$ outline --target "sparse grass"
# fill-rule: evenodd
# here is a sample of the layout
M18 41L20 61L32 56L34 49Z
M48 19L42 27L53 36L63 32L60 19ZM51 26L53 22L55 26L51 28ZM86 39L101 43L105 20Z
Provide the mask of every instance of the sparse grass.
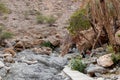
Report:
M0 26L0 39L1 41L7 39L8 39L13 37L13 34L11 32L7 32L4 27Z
M71 58L69 65L71 68L71 69L76 70L82 72L84 72L84 70L86 67L87 66L83 63L82 62L80 58L73 58L72 60Z
M10 10L6 7L4 3L0 2L0 13L6 13L6 14L10 13Z
M37 23L44 24L42 23L46 23L50 25L50 26L55 23L56 19L55 17L51 16L44 16L43 14L39 13L37 13L36 17Z
M1 33L0 37L3 41L3 39L8 39L13 37L13 34L10 32L2 32L2 35Z
M56 19L56 18L52 16L48 16L47 18L46 16L46 23L50 24L48 25L53 25L55 23Z
M41 14L39 14L36 16L37 22L38 23L43 24L45 22L46 18L46 17Z

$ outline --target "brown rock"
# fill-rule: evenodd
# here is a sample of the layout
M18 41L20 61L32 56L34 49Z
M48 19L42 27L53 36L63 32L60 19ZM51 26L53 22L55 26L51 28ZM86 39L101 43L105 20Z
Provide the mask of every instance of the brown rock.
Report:
M50 36L48 39L52 45L57 46L60 44L60 39L59 39L55 36Z
M40 48L36 48L32 49L34 53L35 52L37 54L43 54L50 55L50 54L52 51L52 49L48 47L44 47Z
M100 59L97 59L98 66L99 65L105 67L109 67L113 65L114 64L111 58L111 54L107 54L105 55L98 58Z
M19 41L19 43L18 41L14 47L16 51L23 51L21 50L25 49L25 47L23 43L24 42Z
M5 56L12 55L13 58L16 54L16 52L12 49L14 48L7 48L2 52L5 52L3 53L7 55Z

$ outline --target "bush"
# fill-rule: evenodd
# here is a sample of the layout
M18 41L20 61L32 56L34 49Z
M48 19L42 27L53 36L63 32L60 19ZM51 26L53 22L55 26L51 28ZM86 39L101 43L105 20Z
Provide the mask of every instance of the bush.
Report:
M86 65L82 63L81 59L77 58L73 58L75 59L71 59L69 65L71 68L71 69L76 70L82 72L84 72L84 70L86 67Z
M7 13L7 15L10 11L9 10L5 5L6 4L4 4L0 2L0 13Z
M50 25L54 24L56 20L57 19L52 16L48 16L47 18L46 16L46 23L48 23Z
M111 59L112 57L112 61L116 64L118 63L119 60L120 62L120 54L119 53L117 54L112 54Z
M69 20L69 24L68 29L70 33L75 34L79 31L81 30L85 30L90 28L90 26L89 19L85 16L86 12L86 10L84 9L80 10L78 10L73 14Z

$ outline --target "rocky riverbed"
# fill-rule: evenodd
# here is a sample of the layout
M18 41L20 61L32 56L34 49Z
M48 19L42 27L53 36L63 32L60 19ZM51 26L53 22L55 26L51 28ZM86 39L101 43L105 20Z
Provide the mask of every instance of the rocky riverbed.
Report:
M14 63L10 63L4 62L3 61L4 58L0 58L1 62L0 60L0 75L2 79L0 80L67 80L67 77L66 77L62 75L61 76L61 72L64 67L67 63L67 58L58 57L56 54L56 56L54 55L49 56L47 55L38 55L29 50L24 50L26 51L23 51L17 54L15 58L13 58L15 62Z

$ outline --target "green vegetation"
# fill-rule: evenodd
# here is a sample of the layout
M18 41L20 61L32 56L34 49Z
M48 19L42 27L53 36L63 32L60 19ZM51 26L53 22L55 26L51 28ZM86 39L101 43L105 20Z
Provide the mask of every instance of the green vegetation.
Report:
M1 39L8 39L13 37L13 34L10 32L2 32L2 34L0 36Z
M86 67L86 65L82 63L81 58L73 58L72 60L71 58L69 65L71 68L71 69L76 70L82 72L84 72L84 70Z
M5 31L3 27L0 27L0 40L8 39L13 37L13 34L10 32Z
M70 33L75 34L79 31L81 30L85 30L90 28L90 24L88 18L84 15L86 14L86 10L84 9L80 10L77 10L71 17L69 21L69 24L68 29Z
M46 17L41 14L39 14L36 16L37 22L38 23L43 24L45 22L46 18Z
M111 57L114 63L117 64L120 60L120 54L119 53L117 54L112 54Z
M120 34L118 34L118 37L120 37Z
M108 45L107 48L107 52L110 53L114 53L113 47L110 45Z
M48 47L52 49L52 50L56 47L54 46L49 42L51 41L45 41L47 42L43 42L43 43L39 45L43 47Z
M57 19L52 16L48 16L47 18L46 16L46 23L48 23L50 25L54 24L56 20Z
M45 16L41 14L37 14L36 19L37 19L37 23L44 24L42 23L46 23L50 25L50 26L55 23L56 20L57 19L52 16Z
M8 14L10 11L5 5L5 3L4 5L1 1L0 4L0 13L4 13Z

